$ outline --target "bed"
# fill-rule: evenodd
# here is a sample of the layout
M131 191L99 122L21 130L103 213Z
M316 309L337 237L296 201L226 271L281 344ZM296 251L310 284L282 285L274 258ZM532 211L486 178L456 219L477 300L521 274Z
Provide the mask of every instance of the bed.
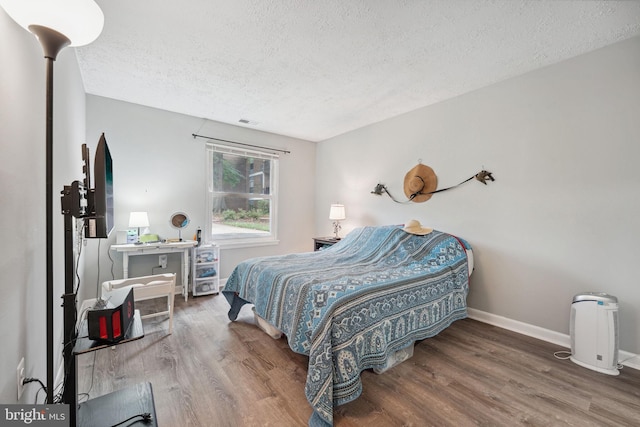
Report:
M274 330L284 332L292 351L310 356L304 394L314 410L308 424L313 427L333 426L333 407L355 400L362 392L360 374L365 368L384 371L403 350L412 349L415 341L434 336L454 322L467 316L466 306L472 257L471 248L465 240L436 230L424 236L409 234L398 226L356 228L338 243L321 251L249 259L239 264L228 278L223 292L230 305L229 318L234 322L242 305L251 303L258 318Z

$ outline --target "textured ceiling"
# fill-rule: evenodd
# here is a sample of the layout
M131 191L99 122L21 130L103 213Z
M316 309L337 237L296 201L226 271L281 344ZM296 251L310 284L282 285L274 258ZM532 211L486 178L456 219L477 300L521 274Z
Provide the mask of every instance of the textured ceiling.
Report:
M480 0L200 0L97 0L105 15L104 31L96 42L76 50L87 93L313 141L318 141L459 95L598 48L640 34L640 1ZM247 126L239 122L240 118L252 121Z

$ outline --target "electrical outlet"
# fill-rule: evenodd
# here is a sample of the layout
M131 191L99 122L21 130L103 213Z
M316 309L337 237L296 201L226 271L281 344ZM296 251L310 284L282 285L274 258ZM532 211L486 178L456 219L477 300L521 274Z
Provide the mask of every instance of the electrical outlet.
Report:
M24 356L20 361L17 368L17 377L16 375L17 383L17 396L18 400L20 400L24 390L25 368L25 363Z
M159 261L160 267L164 269L167 268L167 255L159 255Z

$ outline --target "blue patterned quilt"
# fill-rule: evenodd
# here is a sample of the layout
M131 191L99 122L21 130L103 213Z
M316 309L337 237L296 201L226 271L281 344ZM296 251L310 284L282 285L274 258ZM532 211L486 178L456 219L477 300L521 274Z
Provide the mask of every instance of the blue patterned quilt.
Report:
M360 372L369 368L382 368L390 355L422 339L434 336L458 319L465 318L469 276L465 241L437 230L423 237L406 233L399 226L359 227L336 244L321 251L250 259L238 265L227 280L223 293L231 305L229 318L234 321L240 308L245 303L253 303L257 314L284 333L292 350L310 356L305 392L313 410L309 426L331 426L333 422L333 407L356 399L362 392Z

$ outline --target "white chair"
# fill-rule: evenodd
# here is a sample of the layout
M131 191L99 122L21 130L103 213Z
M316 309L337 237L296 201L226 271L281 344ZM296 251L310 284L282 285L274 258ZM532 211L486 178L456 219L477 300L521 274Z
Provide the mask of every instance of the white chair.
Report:
M134 301L139 301L153 299L160 297L167 297L167 309L163 311L148 314L141 316L142 319L152 317L169 314L169 334L172 334L172 326L174 303L174 296L176 280L176 273L168 273L166 274L161 274L124 279L107 281L102 283L102 298L107 300L109 292L115 289L131 286L134 290Z

